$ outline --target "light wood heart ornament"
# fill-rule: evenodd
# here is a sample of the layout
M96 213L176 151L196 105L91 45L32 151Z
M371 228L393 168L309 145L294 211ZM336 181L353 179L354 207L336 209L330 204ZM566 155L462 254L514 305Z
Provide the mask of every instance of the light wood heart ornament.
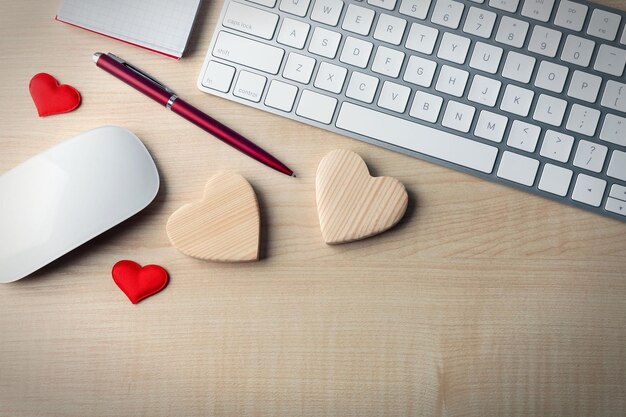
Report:
M204 195L201 201L188 204L175 211L168 220L166 230L172 245L181 252L189 256L205 260L224 262L242 262L258 260L259 252L260 221L258 204L255 193L248 181L238 174L225 173L212 176L205 186Z
M362 239L384 232L397 224L407 210L408 196L404 185L394 178L388 177L374 177L370 176L367 166L360 156L348 150L335 150L325 156L318 166L316 177L316 192L318 213L323 238L327 244L340 244Z

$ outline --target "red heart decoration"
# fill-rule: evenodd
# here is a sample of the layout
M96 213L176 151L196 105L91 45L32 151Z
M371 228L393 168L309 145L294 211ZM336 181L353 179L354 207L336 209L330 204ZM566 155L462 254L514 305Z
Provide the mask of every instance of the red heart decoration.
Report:
M29 86L29 90L40 117L72 111L79 106L81 99L79 92L74 87L65 84L59 85L58 81L52 76L46 73L39 73L32 77Z
M166 285L168 281L168 275L163 267L156 265L147 265L142 267L135 262L128 260L121 260L114 265L112 269L112 275L113 279L118 286L127 296L134 305L143 299L148 297L162 290Z

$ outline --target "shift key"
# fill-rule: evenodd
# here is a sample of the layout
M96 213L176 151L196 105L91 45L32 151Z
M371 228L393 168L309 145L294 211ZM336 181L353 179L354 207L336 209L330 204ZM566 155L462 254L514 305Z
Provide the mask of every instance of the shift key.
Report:
M219 33L214 46L212 54L218 58L272 74L277 74L284 54L284 50L249 39L223 31Z

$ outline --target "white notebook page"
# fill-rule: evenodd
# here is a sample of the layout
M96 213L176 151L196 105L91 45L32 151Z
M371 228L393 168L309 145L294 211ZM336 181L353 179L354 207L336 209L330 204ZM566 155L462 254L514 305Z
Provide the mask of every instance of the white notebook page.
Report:
M200 0L63 0L57 16L59 20L167 54L180 57L184 51L196 14Z

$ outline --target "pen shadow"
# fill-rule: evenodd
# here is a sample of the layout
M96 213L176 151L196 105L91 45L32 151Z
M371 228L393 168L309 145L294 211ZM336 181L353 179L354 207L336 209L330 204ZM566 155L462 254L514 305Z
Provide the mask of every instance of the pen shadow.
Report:
M71 268L71 263L84 256L91 251L95 252L96 250L101 249L108 243L125 241L128 234L137 232L134 230L144 223L148 222L148 219L157 215L167 198L167 187L155 160L160 179L160 185L156 196L145 208L134 215L75 248L25 277L12 283L14 285L28 285L33 279L39 283L44 282L49 279L54 279L55 275L68 272ZM124 248L124 253L118 256L119 259L127 259L133 257L133 253ZM110 275L110 269L101 271L103 274ZM147 263L152 263L152 261L140 258L139 262L144 261ZM109 266L113 268L113 264Z

